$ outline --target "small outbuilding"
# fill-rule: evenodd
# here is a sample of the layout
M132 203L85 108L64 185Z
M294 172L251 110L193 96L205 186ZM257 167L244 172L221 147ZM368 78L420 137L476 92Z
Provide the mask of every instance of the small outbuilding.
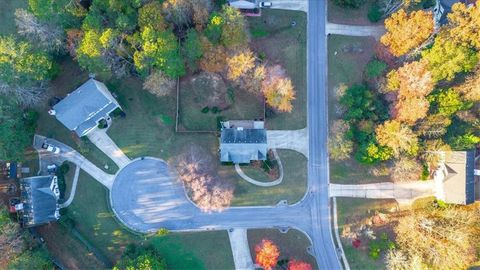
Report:
M21 203L16 207L22 214L22 222L25 227L32 227L58 220L60 217L58 199L59 201L60 194L58 186L57 177L52 175L46 176L39 176L24 178L20 179L20 193Z
M267 156L267 136L263 121L250 121L239 120L233 121L222 122L222 127L220 141L220 162L231 162L237 164L245 164L257 160L266 160Z
M102 119L106 120L110 118L109 114L121 106L118 103L103 83L91 78L70 94L55 105L49 113L54 116L64 125L69 129L74 132L80 137L85 136L96 127Z
M467 205L475 202L475 151L450 151L444 153L444 164L442 165L435 178L437 186L437 192L436 197L448 203L453 204Z

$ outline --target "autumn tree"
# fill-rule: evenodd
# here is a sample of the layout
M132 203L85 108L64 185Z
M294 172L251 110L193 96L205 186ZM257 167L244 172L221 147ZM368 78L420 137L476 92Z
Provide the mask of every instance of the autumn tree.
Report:
M162 10L164 14L166 19L174 25L177 29L182 30L186 29L190 24L195 23L197 30L201 30L207 22L209 13L212 8L212 0L166 0L163 4L163 8Z
M221 12L222 22L222 31L220 39L221 43L227 48L243 47L247 45L248 39L246 28L246 24L245 19L238 9L231 7L227 5L224 5Z
M206 37L201 37L200 40L202 48L203 55L199 62L200 68L205 71L210 72L221 72L225 69L227 56L225 48L221 45L215 45L209 41Z
M270 240L266 239L262 239L261 243L260 243L255 246L256 258L255 260L257 264L261 266L262 268L266 270L270 270L275 266L276 266L278 259L280 255L280 252L277 246Z
M409 127L395 120L389 120L378 126L375 131L377 140L380 145L388 147L393 150L394 155L398 157L402 153L407 153L413 155L417 153L418 149L418 141L417 137Z
M425 42L432 34L434 30L434 23L432 15L432 12L423 11L423 10L414 11L409 14L406 13L405 10L401 9L385 20L385 25L387 32L386 34L382 36L380 41L385 45L389 47L392 53L397 56L401 56Z
M162 10L162 5L157 1L153 1L142 6L138 11L138 26L142 29L147 26L151 28L156 31L164 31L167 27L163 16L161 12Z
M353 150L353 142L347 138L346 134L350 128L348 124L343 120L335 120L332 125L332 126L329 130L328 144L328 148L330 157L334 160L344 160L349 158Z
M422 119L427 116L427 113L429 109L429 103L427 99L423 97L411 97L407 98L399 97L398 101L395 104L391 111L392 118L401 122L409 124L414 124L417 120Z
M311 265L308 263L303 261L292 259L293 260L289 260L288 265L288 270L311 270L313 269Z
M420 157L428 166L431 170L433 170L437 169L440 162L443 158L442 156L442 152L451 151L451 150L450 146L445 143L440 139L436 139L432 140L427 140L423 142L423 144Z
M390 177L393 182L401 182L416 181L421 178L422 170L422 166L419 161L413 158L403 156L394 161L393 165L390 171Z
M228 79L235 81L255 67L255 58L251 50L246 50L235 54L227 58L228 73L227 74Z
M100 41L101 33L95 30L86 31L82 40L79 45L78 49L76 50L77 58L78 62L81 67L88 70L93 73L98 72L106 71L108 68L103 58L102 45Z
M146 79L143 84L143 89L157 96L165 96L170 94L173 92L176 85L176 81L159 71L154 71L156 72L151 73Z
M189 29L187 32L182 48L182 53L188 66L190 70L195 71L198 66L198 62L202 56L203 52L199 33L193 29Z
M171 31L156 31L150 27L146 26L140 34L140 45L134 53L134 60L135 66L139 72L144 73L148 72L152 69L156 69L161 71L166 75L172 78L176 78L185 74L185 69L183 61L180 55L176 38Z
M464 269L471 265L476 259L476 250L480 247L478 246L480 233L478 225L480 221L480 212L478 206L472 207L448 207L444 209L439 208L414 210L410 211L399 220L398 224L395 228L396 240L399 250L403 253L410 266L414 260L421 260L413 265L422 265L434 269ZM393 259L389 255L388 260ZM389 261L388 265L393 265Z
M477 0L477 3L472 5L473 6L468 6L464 3L459 2L454 4L452 7L452 11L448 13L448 24L447 29L449 38L453 39L454 42L463 46L468 47L473 47L479 50L480 48L480 5Z
M262 91L265 97L267 104L272 107L282 112L291 112L294 106L290 103L295 99L295 91L292 83L290 79L286 77L284 69L277 65L267 69L266 77L262 84Z
M475 51L467 47L457 44L452 40L441 35L436 38L433 47L422 52L423 59L427 61L430 70L434 81L447 80L452 80L458 72L468 72L473 70L478 61L478 56Z
M442 114L432 114L427 117L419 122L417 126L417 133L422 137L431 139L440 138L446 134L448 126L452 123L451 119L449 117Z
M480 67L478 67L474 72L472 75L468 76L464 83L461 84L453 88L456 92L461 94L462 98L466 100L467 101L476 102L480 101Z
M473 104L470 102L464 102L461 98L460 94L451 88L449 89L444 89L437 91L429 97L429 99L435 111L441 115L450 116L460 110L464 110L470 108Z
M122 257L116 264L113 269L114 270L166 270L167 266L166 262L158 253L152 246L138 247L132 244L133 245L128 245Z
M355 159L361 163L366 164L374 164L381 161L387 161L393 157L393 151L390 147L381 145L376 142L375 138L367 141L362 142L359 146L355 155Z

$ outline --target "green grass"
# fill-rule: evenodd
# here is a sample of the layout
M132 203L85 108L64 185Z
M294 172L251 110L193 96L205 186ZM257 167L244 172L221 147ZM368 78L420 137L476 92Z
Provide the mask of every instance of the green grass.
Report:
M250 165L244 165L246 166L241 166L241 169L245 174L253 179L254 179L261 182L270 182L276 179L270 179L270 178L267 172L262 168L254 167Z
M29 147L25 152L24 161L22 166L24 167L28 167L30 169L30 173L28 174L22 174L22 176L26 177L31 176L35 176L38 174L39 168L39 164L38 153L33 147Z
M0 0L0 35L16 34L15 18L14 13L16 9L21 8L27 9L28 5L27 0Z
M377 23L370 22L367 16L368 12L370 8L377 0L368 0L360 7L356 9L350 8L346 8L336 5L332 0L328 0L328 21L332 23L346 24L353 25L374 25L379 24L383 22L383 20Z
M202 109L206 107L208 100L201 97L207 97L211 91L211 87L207 84L205 88L198 85L194 86L190 81L191 77L187 77L181 80L180 89L179 114L179 130L196 131L218 131L218 126L217 119L229 120L244 119L260 119L264 118L264 106L261 98L243 90L237 89L233 90L234 94L234 99L233 103L223 110L217 113L212 112L212 107L208 113L203 113Z
M306 251L311 245L310 241L302 232L292 229L290 229L287 233L283 233L276 229L256 229L254 230L248 230L247 235L252 258L255 262L255 246L260 243L261 243L262 239L268 239L274 242L278 246L280 253L279 260L285 260L294 259L303 261L309 263L314 269L318 269L315 258Z
M70 162L66 162L69 166L69 171L65 174L64 179L65 177L65 183L66 185L64 198L66 202L70 196L70 194L73 187L73 183L76 167L76 165L75 164Z
M337 208L339 232L340 236L345 225L352 224L361 220L364 218L369 217L374 215L375 211L380 211L385 212L397 207L395 200L388 200L349 198L337 198ZM351 269L357 269L362 270L370 269L374 270L381 269L385 269L385 264L381 259L377 260L374 260L369 257L367 247L357 249L353 247L351 242L348 242L342 239L343 248Z
M277 113L266 116L267 123L266 124L268 129L300 129L306 126L307 91L306 74L306 13L299 11L292 11L269 9L263 9L261 17L248 17L247 19L250 26L253 30L261 29L267 33L264 37L254 38L251 42L251 46L257 54L265 53L266 57L266 63L270 65L279 64L285 68L288 76L291 77L296 93L296 98L292 103L294 108L291 113ZM293 20L297 23L294 27L290 26Z
M348 36L330 35L328 38L328 78L329 100L329 123L340 118L336 111L338 104L334 94L334 90L336 86L342 83L350 86L356 83L360 83L363 81L364 71L368 63L374 55L374 46L376 41L372 38L364 37L354 37ZM346 184L365 183L389 181L388 177L381 177L375 176L370 173L370 167L359 163L353 157L345 161L335 161L331 160L330 165L331 177L330 182ZM361 49L361 52L352 52L351 48Z

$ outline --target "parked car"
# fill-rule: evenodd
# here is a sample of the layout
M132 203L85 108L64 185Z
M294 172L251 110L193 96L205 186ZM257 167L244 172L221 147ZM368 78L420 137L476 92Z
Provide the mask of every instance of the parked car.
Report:
M61 153L60 152L60 148L47 143L43 143L42 146L42 148L47 150L47 151L57 154Z
M55 173L57 168L58 167L54 164L50 164L52 165L48 165L47 168L48 173Z
M270 2L264 1L266 2L261 2L259 3L259 7L263 8L272 7L272 2Z
M12 213L16 213L18 209L15 207L21 203L20 199L16 197L12 198L10 198L9 201L9 212Z

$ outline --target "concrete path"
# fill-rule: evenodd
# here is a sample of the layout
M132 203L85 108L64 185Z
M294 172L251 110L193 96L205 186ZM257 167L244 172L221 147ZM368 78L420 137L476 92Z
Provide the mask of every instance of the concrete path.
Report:
M272 9L276 9L293 10L308 12L308 1L306 0L270 0L271 3L272 1Z
M371 36L378 40L385 33L385 29L383 25L377 26L369 26L347 25L330 23L326 23L326 34L332 34L352 36Z
M337 210L336 198L334 196L332 201L333 203L332 209L333 207L333 222L335 238L337 243L339 247L340 252L339 252L345 268L345 270L350 270L350 267L347 259L343 249L343 245L340 238L339 233L338 227Z
M75 150L69 146L62 143L56 140L52 139L39 135L35 135L34 140L34 148L39 152L40 162L40 171L42 172L46 171L46 166L50 164L55 164L59 165L65 161L69 161L75 164L90 175L99 182L110 190L112 186L114 181L114 176L106 173L91 162ZM47 151L41 148L42 143L45 141L50 144L58 147L62 150L59 154L55 154Z
M272 149L274 156L277 161L279 168L279 176L276 180L268 182L266 182L258 181L248 176L242 171L240 166L239 164L235 164L235 169L236 171L239 175L241 177L248 182L254 185L264 187L270 187L275 186L281 183L283 180L284 173L283 166L276 150Z
M435 186L434 181L430 180L431 181L419 181L404 183L393 183L389 182L369 184L353 185L330 184L330 197L355 197L360 198L383 199L395 199L402 202L411 201L419 197L432 196L435 194Z
M247 233L247 229L236 228L229 230L229 236L235 267L236 270L251 270L255 269L251 256L248 242Z
M87 134L87 136L91 142L95 144L96 146L116 163L120 169L124 167L131 161L124 153L107 134L105 129L101 129L95 128L94 130Z
M80 167L78 166L76 166L73 180L71 189L68 200L61 204L60 203L60 208L65 208L69 206L72 202L74 198L78 181L80 171Z
M296 151L301 153L308 158L309 151L308 142L308 128L296 130L267 130L267 136L268 148L277 149L288 149Z

